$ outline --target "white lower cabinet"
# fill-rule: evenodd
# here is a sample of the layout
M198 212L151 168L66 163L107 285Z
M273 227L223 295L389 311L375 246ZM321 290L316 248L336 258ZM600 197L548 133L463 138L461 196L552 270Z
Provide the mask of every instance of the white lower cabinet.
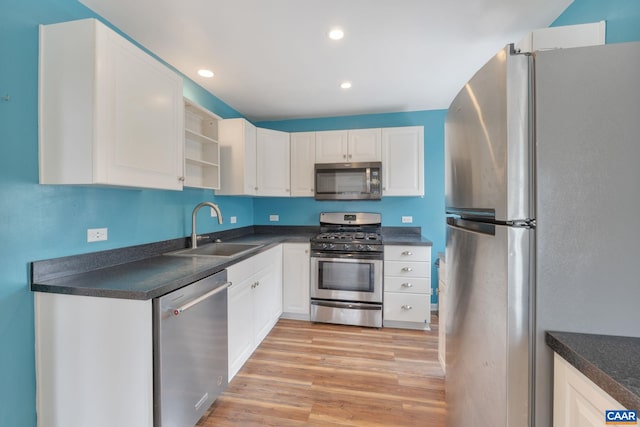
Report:
M35 324L36 377L37 388L36 408L39 427L70 427L153 426L153 337L152 300L132 300L34 292Z
M227 268L228 281L233 282L228 291L228 340L229 380L232 379L277 322L282 312L282 245L273 248Z
M446 282L446 266L444 258L441 257L439 262L438 273L439 277L438 298L438 358L442 368L446 373L446 316L447 312L446 305L447 301Z
M431 274L431 247L422 246L385 245L384 252L384 291L383 314L383 326L413 329L421 329L428 330L430 322Z
M310 320L310 247L309 243L285 243L283 246L283 313L282 317L291 319Z
M605 425L605 410L625 409L622 405L556 353L554 353L554 400L553 421L554 427L599 427Z

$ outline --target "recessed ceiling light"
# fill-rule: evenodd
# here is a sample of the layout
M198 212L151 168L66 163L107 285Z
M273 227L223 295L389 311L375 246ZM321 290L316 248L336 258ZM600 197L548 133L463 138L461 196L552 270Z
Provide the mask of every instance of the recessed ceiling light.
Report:
M352 87L352 86L351 82L347 82L349 81L345 82L344 82L340 84L340 87L343 89L348 89Z
M344 37L344 33L342 29L337 28L333 28L329 33L329 38L333 40L339 40L343 38Z
M198 69L198 74L203 77L210 78L214 76L214 74L212 71L205 69L200 69L199 71Z

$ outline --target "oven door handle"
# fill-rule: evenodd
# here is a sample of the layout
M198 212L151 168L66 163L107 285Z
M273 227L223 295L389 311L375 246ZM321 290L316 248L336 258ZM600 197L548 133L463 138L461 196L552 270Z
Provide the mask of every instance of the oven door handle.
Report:
M322 301L312 300L310 303L313 305L323 306L327 307L336 308L359 309L362 310L372 310L379 311L383 309L381 305L368 304L356 303L340 302L334 301Z

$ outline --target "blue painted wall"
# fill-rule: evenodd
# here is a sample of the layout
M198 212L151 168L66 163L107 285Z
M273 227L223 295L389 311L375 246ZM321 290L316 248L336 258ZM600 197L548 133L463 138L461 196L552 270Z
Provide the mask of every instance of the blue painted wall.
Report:
M0 426L36 426L33 297L28 287L28 262L37 260L183 237L190 233L190 216L192 208L202 200L214 200L223 207L223 215L236 215L239 223L232 227L253 225L253 200L248 198L214 197L211 191L188 189L184 191L128 190L38 185L37 112L38 67L38 25L96 16L76 0L12 0L2 2L0 12L0 97L9 95L10 101L0 100ZM224 118L241 116L238 112L185 78L185 95ZM109 241L90 244L86 242L86 228L109 227ZM230 228L228 224L220 226L202 211L199 216L199 228L202 232Z
M606 20L606 43L616 43L634 41L640 41L640 2L636 0L575 0L550 26L560 26L596 22Z
M433 255L444 250L445 238L444 192L444 122L446 110L426 111L309 119L256 123L261 127L291 132L405 126L424 126L424 141L425 197L388 197L378 201L355 201L347 202L317 201L312 198L255 198L254 203L254 219L256 224L269 224L269 214L280 214L280 222L285 224L306 225L317 225L320 211L363 211L382 212L383 226L402 226L401 217L409 215L414 217L412 226L421 226L423 235L433 241ZM436 266L432 266L432 287L437 287ZM435 292L432 301L436 302Z
M37 79L38 25L96 16L75 0L11 0L3 2L0 10L0 426L36 426L33 300L28 288L28 265L30 261L126 246L185 236L190 232L189 214L194 205L203 200L213 200L220 204L225 216L238 216L238 226L268 223L268 213L280 213L282 224L311 224L317 222L317 213L327 206L334 210L367 208L369 204L319 204L308 199L269 199L234 197L213 197L210 191L188 189L182 192L80 188L37 185ZM264 123L265 127L295 131L423 124L425 128L426 156L425 198L394 198L371 205L381 207L385 225L399 225L400 217L408 212L423 212L420 216L414 214L415 223L438 245L442 245L442 212L443 208L442 179L442 111ZM640 0L576 0L553 25L564 25L607 20L607 42L640 40ZM237 117L242 115L190 81L185 79L185 95L224 118ZM86 229L91 227L109 227L109 242L86 244ZM198 225L204 232L230 228L228 224L221 226L202 213ZM8 102L1 99L5 94L11 97ZM302 215L297 212L304 208L308 212Z

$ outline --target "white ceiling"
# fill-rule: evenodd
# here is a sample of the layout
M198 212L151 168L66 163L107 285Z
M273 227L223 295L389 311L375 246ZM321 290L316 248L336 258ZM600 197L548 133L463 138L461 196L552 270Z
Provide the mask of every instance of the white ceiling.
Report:
M180 0L79 0L138 42L247 117L252 121L439 109L445 109L462 86L498 49L511 42L517 42L530 30L547 27L573 0ZM340 41L331 41L326 34L336 25L344 29L345 37ZM209 68L215 72L215 78L206 79L195 74L199 68ZM347 79L354 84L350 90L340 89L339 84Z

